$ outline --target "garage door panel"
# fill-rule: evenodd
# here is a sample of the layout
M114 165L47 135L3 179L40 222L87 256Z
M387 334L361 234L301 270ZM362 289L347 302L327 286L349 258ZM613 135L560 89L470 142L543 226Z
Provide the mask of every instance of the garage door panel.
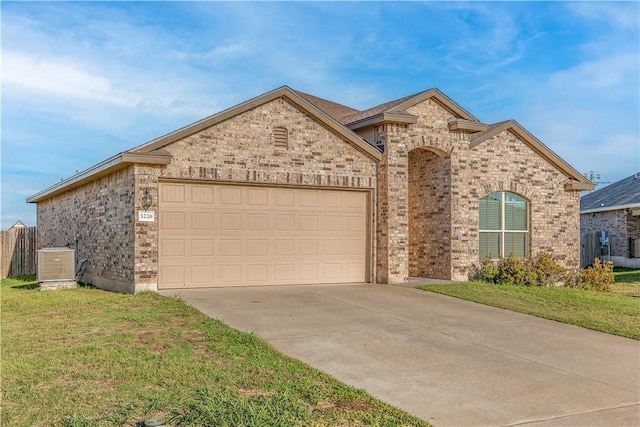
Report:
M324 278L330 280L339 279L343 277L342 268L342 263L324 263Z
M365 274L365 264L360 262L355 262L357 263L347 263L346 265L347 271L346 269L346 274L347 278L352 279L357 279Z
M192 203L197 204L208 204L213 203L214 199L214 189L209 186L191 186L191 199Z
M211 212L193 212L191 215L191 228L195 230L213 230L214 226L214 214Z
M361 256L365 254L365 243L364 239L348 239L346 242L346 255L350 255Z
M295 204L295 195L293 189L276 189L273 191L274 199L274 205L278 207L288 207L286 206L293 207Z
M291 238L292 239L275 239L274 243L275 251L274 250L275 255L283 256L286 255L295 255L295 239Z
M160 245L159 252L161 256L172 257L178 257L186 255L185 248L186 244L184 238L177 238L175 239L160 239Z
M168 265L166 266L160 266L160 274L162 278L163 284L169 285L170 288L172 284L182 287L185 282L185 265Z
M197 257L201 256L206 257L210 257L214 255L214 239L192 239L191 242L191 255Z
M214 184L186 184L162 183L160 187L159 226L159 288L245 285L346 282L366 281L366 204L367 196L365 192L292 188L256 187Z
M165 230L172 230L170 229L179 230L184 230L186 225L186 216L185 212L165 211L160 218L160 227Z
M219 239L220 245L219 254L221 257L236 256L243 256L243 243L241 239Z
M269 255L269 240L265 239L247 239L247 247L246 254L249 256L254 257L258 256L265 257Z
M266 188L247 188L247 205L252 206L261 206L263 207L269 204L269 190Z
M294 274L295 268L293 263L287 264L278 263L274 265L274 279L277 281L287 281L294 280L295 276Z
M242 204L242 187L220 187L220 203L223 205L238 205Z
M195 265L191 266L191 282L196 284L201 283L205 284L213 282L214 278L214 270L213 265L208 264L206 265Z
M249 264L246 269L247 275L247 281L251 282L255 282L268 283L270 279L269 274L269 264Z
M275 214L275 231L291 231L295 230L295 215L291 214Z
M160 196L160 200L164 205L168 206L172 204L185 202L185 184L163 184L161 187Z
M246 220L248 230L269 230L269 214L257 214L253 213L247 215L247 222Z

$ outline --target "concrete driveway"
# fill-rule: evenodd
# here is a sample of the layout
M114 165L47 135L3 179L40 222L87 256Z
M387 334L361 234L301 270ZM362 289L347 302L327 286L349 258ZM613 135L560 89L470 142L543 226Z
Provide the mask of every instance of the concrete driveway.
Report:
M162 291L164 295L177 295L206 314L240 330L254 332L278 350L332 375L345 383L364 389L381 399L433 423L437 426L494 426L517 425L556 426L640 426L640 342L405 287L384 285L314 285L301 286L241 287Z

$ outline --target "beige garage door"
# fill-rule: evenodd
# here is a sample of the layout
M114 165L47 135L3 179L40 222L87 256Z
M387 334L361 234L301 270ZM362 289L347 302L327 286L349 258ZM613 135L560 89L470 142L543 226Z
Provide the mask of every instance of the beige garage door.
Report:
M366 192L270 187L181 183L161 183L159 207L159 288L205 287L214 286L364 282L366 274L367 244L367 196Z

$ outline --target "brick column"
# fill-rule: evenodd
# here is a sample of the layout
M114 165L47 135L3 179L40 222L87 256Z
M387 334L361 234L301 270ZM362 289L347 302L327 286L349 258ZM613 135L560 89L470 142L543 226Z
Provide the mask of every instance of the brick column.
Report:
M378 180L378 214L377 237L378 244L377 279L379 283L401 283L409 276L409 264L408 235L409 231L408 218L408 154L403 135L404 127L391 124L384 124L377 127L378 139L386 141L384 157L379 165Z
M159 196L158 187L158 180L155 167L151 166L136 165L135 170L135 257L134 276L136 288L136 292L142 290L148 289L153 290L157 290L158 260L158 230L159 226L158 203ZM142 197L144 189L148 189L152 199L152 205L147 209L156 212L156 218L154 222L142 222L138 221L138 211L143 209L142 204Z

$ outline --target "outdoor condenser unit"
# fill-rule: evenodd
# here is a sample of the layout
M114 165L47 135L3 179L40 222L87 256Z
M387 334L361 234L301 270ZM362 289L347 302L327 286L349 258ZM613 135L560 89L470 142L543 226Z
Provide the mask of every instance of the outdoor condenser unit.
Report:
M40 285L40 290L45 290L67 288L76 286L75 273L75 250L68 248L44 248L37 251L37 279Z

